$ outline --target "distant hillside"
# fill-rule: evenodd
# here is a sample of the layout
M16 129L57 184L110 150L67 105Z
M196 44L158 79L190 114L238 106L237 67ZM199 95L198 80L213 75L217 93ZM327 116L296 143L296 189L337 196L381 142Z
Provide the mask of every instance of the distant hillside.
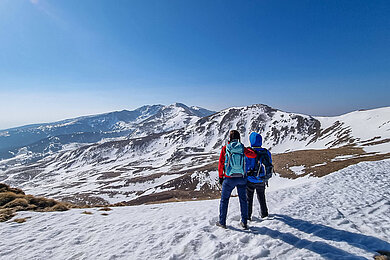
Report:
M114 138L125 138L129 135L133 137L145 136L149 134L173 130L184 127L194 122L200 118L215 113L206 109L198 107L189 107L180 103L176 103L168 106L158 105L150 105L144 106L132 111L125 110L90 116L85 116L56 122L52 123L29 125L0 131L0 160L13 158L19 155L23 155L20 162L24 163L42 158L47 155L66 149L70 149L75 147L79 147L84 144L95 143L105 139Z
M285 178L297 179L310 176L323 176L361 161L375 161L390 157L390 107L349 113L338 117L317 117L285 112L263 105L230 108L201 118L189 115L192 111L181 105L176 104L166 107L137 125L141 126L125 138L104 140L79 147L75 146L52 154L36 162L30 163L20 163L22 156L0 162L0 181L20 187L34 194L67 200L74 203L106 204L124 201L128 204L140 204L152 201L164 201L174 199L212 198L218 195L217 176L217 163L221 147L226 143L229 130L238 129L242 134L242 143L249 145L248 138L252 130L261 133L264 138L264 144L274 155L274 163L278 175Z

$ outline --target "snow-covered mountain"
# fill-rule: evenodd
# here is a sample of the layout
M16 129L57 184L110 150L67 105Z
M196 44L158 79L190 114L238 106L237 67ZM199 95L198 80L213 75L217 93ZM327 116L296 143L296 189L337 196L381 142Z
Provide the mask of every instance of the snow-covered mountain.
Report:
M0 173L0 180L35 194L68 200L72 202L103 203L112 203L124 201L128 204L139 204L152 201L162 201L179 199L210 198L218 195L216 167L220 149L225 143L229 130L238 129L242 134L242 142L248 146L248 136L253 131L261 133L264 138L264 145L274 153L274 164L279 175L283 177L296 178L311 176L322 176L361 161L372 161L390 158L390 107L364 111L358 111L336 117L317 117L285 112L263 105L230 108L199 119L190 118L184 123L180 113L189 114L184 107L178 111L177 106L166 107L142 122L139 129L132 132L128 137L117 140L104 140L96 143L61 151L29 164L9 166L6 161L0 162L4 169Z
M125 110L97 115L74 118L52 123L29 125L0 131L0 159L9 159L19 155L20 159L29 160L39 159L45 156L62 150L81 146L88 143L95 143L105 139L131 136L134 137L145 136L149 134L163 132L181 128L186 126L205 116L215 113L206 109L197 107L189 107L180 103L176 103L168 106L158 105L147 105L132 111Z

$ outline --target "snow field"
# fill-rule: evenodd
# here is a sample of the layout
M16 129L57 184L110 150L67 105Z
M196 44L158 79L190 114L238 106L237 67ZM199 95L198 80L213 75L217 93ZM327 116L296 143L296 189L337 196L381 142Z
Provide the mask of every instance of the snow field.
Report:
M41 213L31 212L20 212L17 217L32 217L20 225L11 221L0 223L0 259L238 259L371 259L377 250L390 250L390 174L390 159L377 162L365 162L351 166L322 178L312 178L303 183L277 190L275 186L266 193L271 216L264 220L258 218L259 204L255 201L253 222L249 222L250 230L246 231L239 228L238 223L240 219L238 199L233 197L230 202L226 230L215 226L218 216L219 200L185 202L114 208L104 217L98 209L87 209L92 215L82 214L84 209L77 209L64 212Z

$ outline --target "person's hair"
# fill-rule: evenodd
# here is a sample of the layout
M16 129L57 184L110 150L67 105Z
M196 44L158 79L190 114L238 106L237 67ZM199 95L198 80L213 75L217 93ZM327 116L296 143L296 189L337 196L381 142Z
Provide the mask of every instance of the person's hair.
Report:
M231 130L229 133L229 141L235 140L236 139L240 140L240 133L236 130Z

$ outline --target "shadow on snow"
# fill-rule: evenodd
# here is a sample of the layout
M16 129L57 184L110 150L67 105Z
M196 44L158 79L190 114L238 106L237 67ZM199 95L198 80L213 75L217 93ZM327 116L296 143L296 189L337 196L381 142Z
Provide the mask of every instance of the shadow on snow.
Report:
M297 219L281 214L274 214L275 219L283 222L288 225L301 231L321 238L326 240L330 240L338 242L345 242L355 247L357 247L372 253L382 250L390 250L390 245L389 243L375 237L365 235L337 229L327 226L319 224L314 224L305 220ZM246 231L230 227L228 228L230 229L247 233L252 232L264 235L267 235L275 239L279 239L297 248L309 250L320 255L326 259L333 259L341 257L348 259L365 259L364 257L360 257L351 253L338 248L321 241L311 241L306 239L302 239L290 233L285 233L265 227L250 227L250 231Z
M306 249L318 254L325 259L336 259L340 258L347 259L366 259L366 258L358 256L323 242L317 241L311 241L306 239L302 239L290 233L285 233L265 227L251 227L250 230L263 235L267 235L275 239L279 239L297 248L302 249Z
M331 227L319 224L314 224L304 220L299 219L295 219L291 217L285 215L279 214L275 214L275 219L282 221L288 225L301 231L310 234L317 236L326 240L330 240L338 242L345 242L355 247L357 247L370 252L381 250L390 250L390 243L387 242L375 237L347 231L343 230L339 230Z

